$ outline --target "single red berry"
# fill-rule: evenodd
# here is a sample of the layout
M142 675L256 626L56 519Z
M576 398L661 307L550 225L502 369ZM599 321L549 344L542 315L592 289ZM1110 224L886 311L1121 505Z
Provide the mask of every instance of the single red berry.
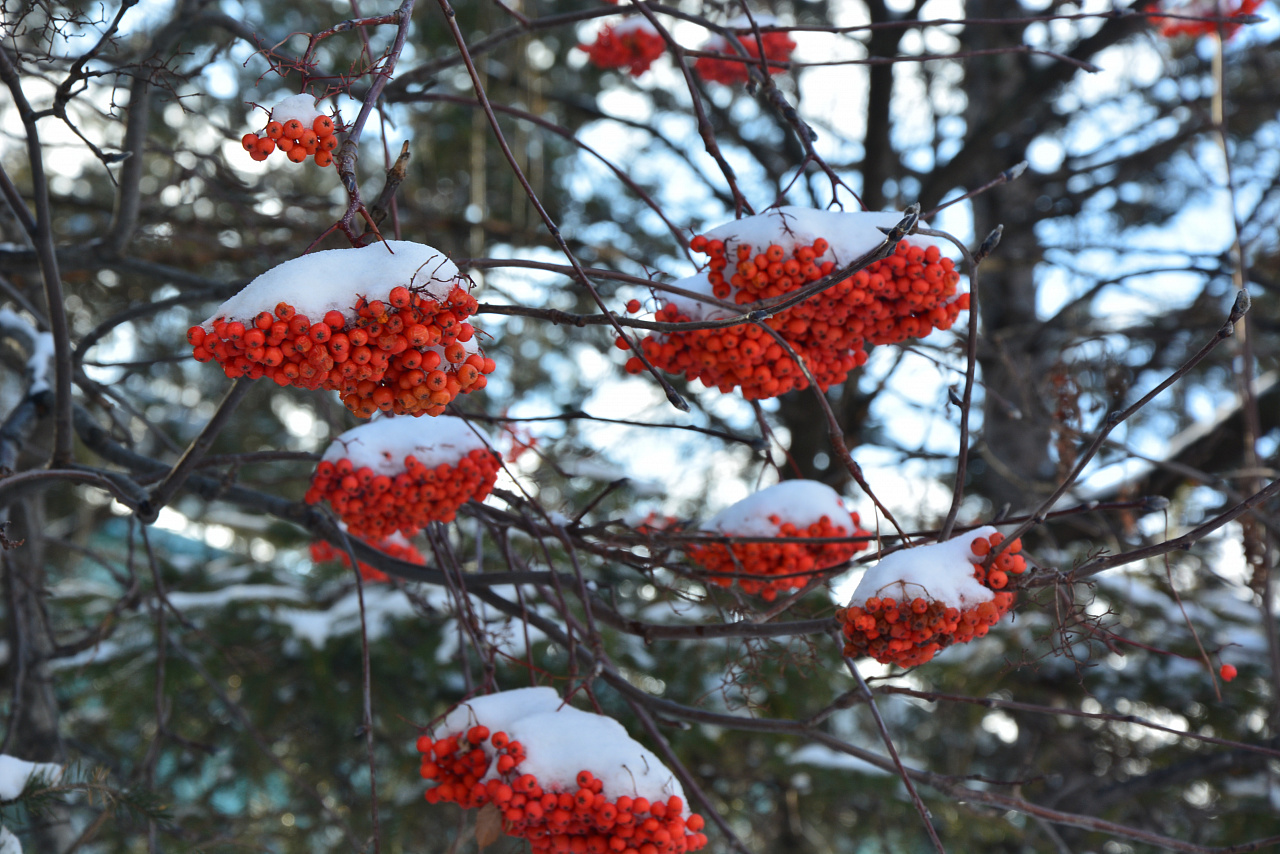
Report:
M1238 670L1234 665L1228 664L1223 664L1220 669L1220 675L1223 680L1229 682L1233 680L1238 674Z

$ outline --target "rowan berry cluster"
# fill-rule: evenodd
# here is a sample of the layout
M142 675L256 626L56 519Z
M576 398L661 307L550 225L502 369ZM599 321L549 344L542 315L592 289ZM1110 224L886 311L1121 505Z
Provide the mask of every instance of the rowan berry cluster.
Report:
M466 344L474 338L474 328L464 320L476 311L477 301L463 288L455 286L444 303L404 286L393 287L386 301L358 298L351 319L343 311L331 310L314 323L284 301L246 321L217 318L209 326L192 326L187 335L197 361L218 360L228 377L269 377L282 386L337 390L348 409L363 419L380 410L397 414L438 415L459 394L484 388L496 364Z
M844 563L856 552L867 549L868 541L805 543L763 542L693 546L687 549L689 557L708 571L712 583L726 588L736 581L746 593L761 596L767 601L774 601L779 593L804 587L815 572ZM779 538L805 538L868 537L869 533L861 528L858 514L850 513L852 535L844 525L835 524L826 515L806 527L781 522L776 515L770 517Z
M937 247L915 247L902 241L891 256L874 263L802 303L765 319L765 323L779 334L805 362L821 390L845 381L850 370L866 362L864 343L890 344L949 328L969 303L968 294L955 295L959 278L950 259L942 257ZM770 398L808 386L808 381L793 358L770 336L754 324L645 337L640 344L646 357L656 366L727 392L738 386L746 399ZM820 237L809 246L796 246L789 259L784 248L774 243L756 255L747 242L731 247L721 240L700 235L690 243L693 250L710 256L708 277L715 297L744 305L790 293L831 274L836 265L834 260L822 260L831 247ZM686 322L692 319L671 301L656 312L657 321ZM629 373L640 373L644 364L634 356L625 365ZM629 344L619 337L617 347L628 350Z
M1149 11L1175 12L1190 16L1237 18L1255 13L1262 4L1262 0L1227 0L1223 2L1216 0L1183 0L1183 2L1153 2L1147 5ZM1224 39L1232 37L1240 28L1240 24L1220 23L1213 21L1198 21L1152 15L1151 22L1158 27L1160 35L1169 38L1180 36L1194 37L1219 32L1219 26Z
M971 543L973 579L994 593L990 600L959 608L926 595L907 599L873 596L836 612L845 640L844 654L851 657L869 656L883 663L894 663L904 668L927 663L941 650L956 643L965 643L984 636L1014 604L1015 594L1006 590L1010 574L1021 574L1026 568L1025 559L1020 555L1021 543L1015 539L987 569L979 562L1005 539L997 531L987 538L977 537Z
M427 559L410 543L399 536L393 535L383 540L367 544L378 551L397 559L420 566L425 565ZM345 549L336 548L327 541L315 541L309 547L313 563L321 563L337 561L342 563L344 567L350 567L350 558ZM388 575L362 561L357 561L357 569L362 579L372 582L384 582L389 580Z
M649 69L650 65L666 51L666 42L645 19L632 19L620 24L603 27L598 33L594 42L590 44L580 44L578 48L588 53L589 60L600 69L627 69L630 75L637 77Z
M326 498L352 534L370 541L380 541L398 531L409 537L432 521L451 522L460 507L469 500L482 500L492 491L500 464L499 458L489 450L473 449L452 466L446 463L429 468L412 455L404 457L404 470L393 475L376 473L370 466L354 467L349 459L321 460L304 499L311 505Z
M704 79L730 85L746 83L749 77L747 60L704 56L698 58L694 66L695 72ZM763 43L765 59L771 62L788 62L796 44L785 31L760 32L759 41ZM750 58L759 62L760 48L755 31L737 32L738 40ZM716 37L703 46L704 50L733 55L735 51L724 38ZM769 74L782 74L785 68L771 64L766 66Z
M246 133L242 138L242 146L255 161L263 161L278 149L293 162L301 163L311 156L319 167L327 167L333 163L332 153L338 146L334 122L329 116L319 115L308 125L298 118L290 118L283 121L270 120L262 134Z
M502 812L504 830L508 835L529 840L533 852L559 854L676 854L702 849L706 843L703 818L694 813L685 818L682 798L673 795L665 801L605 794L603 782L587 769L576 774L576 791L556 791L554 786L545 786L532 774L520 773L518 767L526 758L524 746L501 731L491 733L484 725L475 725L461 735L434 740L426 734L417 739L417 749L421 754L420 775L437 784L424 794L428 803L452 802L469 809L492 803Z

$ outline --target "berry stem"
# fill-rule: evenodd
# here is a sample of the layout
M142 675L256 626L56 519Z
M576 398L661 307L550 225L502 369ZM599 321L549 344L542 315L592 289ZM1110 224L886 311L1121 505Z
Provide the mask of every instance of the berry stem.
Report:
M886 748L911 799L922 819L929 837L935 849L940 854L945 854L945 850L934 828L929 810L920 797L897 751L884 721L877 707L872 692L852 659L844 655L846 667L857 682L859 690L865 698L878 731ZM836 634L835 641L839 644L843 644L843 638Z

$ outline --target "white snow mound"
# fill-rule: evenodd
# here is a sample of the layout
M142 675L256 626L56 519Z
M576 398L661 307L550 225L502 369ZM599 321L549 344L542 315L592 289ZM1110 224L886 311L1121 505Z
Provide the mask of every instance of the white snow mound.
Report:
M384 300L394 286L403 285L422 289L423 294L441 302L445 301L455 285L468 285L460 278L458 268L440 251L430 246L409 241L392 240L363 247L319 251L293 258L264 272L216 309L202 325L210 330L214 319L252 321L261 311L272 311L279 302L287 303L316 323L330 310L341 311L349 322L356 317L354 306L358 296Z
M963 610L994 599L994 592L978 583L973 574L973 567L980 561L971 551L971 542L980 537L988 537L997 530L989 526L984 526L941 543L913 547L894 552L866 571L853 593L850 605L862 605L870 597L893 598L901 602L919 597Z
M393 476L405 470L405 458L411 454L426 467L433 468L443 463L453 466L472 451L488 447L487 437L479 434L464 420L453 416L442 415L429 419L422 419L409 416L376 418L340 434L327 449L321 460L334 462L347 457L356 470L366 466L379 475Z
M826 516L832 524L850 528L851 518L838 493L826 484L810 480L788 480L762 490L717 513L701 526L701 530L727 535L768 537L776 535L781 524L788 523L804 528ZM776 525L769 516L777 516L779 521Z
M715 306L683 295L664 293L663 298L675 306L684 315L688 316L691 321L712 320L735 316L740 313ZM708 276L708 269L689 277L672 282L670 284L688 291L714 298L713 287Z
M316 100L313 96L304 93L284 98L271 107L271 120L283 123L292 119L298 119L308 129L312 128L314 120L322 114L316 107Z
M685 801L683 788L658 757L630 737L623 726L611 718L579 710L563 703L553 688L539 687L501 692L468 700L449 713L435 732L435 739L464 734L469 727L482 723L492 732L503 731L523 744L527 757L515 771L534 775L545 789L573 792L579 788L575 778L581 770L588 770L603 783L603 794L612 801L623 795L665 801L673 794ZM684 815L690 814L686 802Z
M61 780L62 768L58 763L35 763L19 759L7 754L0 754L0 802L16 800L31 780L54 786Z

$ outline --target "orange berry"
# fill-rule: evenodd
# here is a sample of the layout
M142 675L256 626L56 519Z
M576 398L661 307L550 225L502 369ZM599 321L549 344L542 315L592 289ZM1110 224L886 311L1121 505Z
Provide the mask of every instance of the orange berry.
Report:
M287 152L288 157L292 162L301 163L307 158L308 154L304 147L296 145Z
M242 138L242 146L245 151L253 151L258 143L259 137L253 133L246 133Z
M294 119L290 119L283 123L283 137L292 140L298 140L302 135L305 129L301 121Z
M268 138L278 141L284 137L283 127L280 122L272 121L267 124L265 133Z
M316 118L312 124L312 129L316 135L321 137L334 135L334 124L331 118L322 114Z

